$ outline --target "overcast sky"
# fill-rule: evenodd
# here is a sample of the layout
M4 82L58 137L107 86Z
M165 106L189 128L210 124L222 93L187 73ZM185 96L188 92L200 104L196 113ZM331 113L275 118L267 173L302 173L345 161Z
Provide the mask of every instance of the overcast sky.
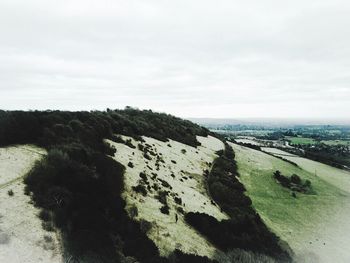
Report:
M171 0L110 0L72 0L68 1L32 0L0 0L0 109L59 109L80 110L122 108L127 105L170 113L183 117L297 117L320 118L349 118L350 102L350 2L333 0L249 0L243 1Z

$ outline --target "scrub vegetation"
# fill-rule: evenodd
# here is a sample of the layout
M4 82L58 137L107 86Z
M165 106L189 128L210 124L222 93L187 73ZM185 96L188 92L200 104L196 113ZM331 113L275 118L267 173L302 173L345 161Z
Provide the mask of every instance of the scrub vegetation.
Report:
M161 155L153 151L153 145L144 144L143 136L148 136L166 143L166 148L171 150L174 141L194 147L201 146L196 136L207 136L210 132L204 128L190 122L169 115L127 108L123 110L113 110L89 112L64 112L56 111L10 112L0 111L0 146L31 143L47 149L47 155L37 162L25 178L26 193L30 194L35 205L42 209L39 215L43 223L43 227L48 230L59 229L62 234L65 252L77 260L83 260L88 257L93 257L99 262L125 262L132 260L143 262L212 262L208 258L184 252L176 249L165 257L159 253L158 247L148 235L152 225L143 220L135 220L140 212L135 207L133 215L128 211L122 194L124 189L125 173L126 169L135 169L137 164L130 160L123 165L111 157L119 154L105 139L122 143L131 150L133 156L138 148L142 148L143 153L142 157L145 161L156 160L155 167L148 166L152 172L148 171L156 181L157 173L164 165ZM226 143L224 151L218 152L219 156L208 175L208 190L215 202L230 216L230 220L213 221L210 215L191 213L186 215L189 222L213 243L225 251L241 248L259 252L281 259L289 259L288 254L280 247L278 238L270 232L252 208L250 199L244 195L244 188L237 178L236 166L232 149ZM176 196L172 198L157 191L163 203L159 210L168 218L174 202L179 213L184 213L182 206L183 200ZM135 185L134 193L145 197L153 191L147 177L139 172L139 186ZM170 178L181 176L180 181L191 183L193 174L172 174ZM170 190L172 186L159 179L157 184L152 185L153 189L161 186ZM185 151L178 150L183 158L188 158L190 147ZM219 241L213 237L214 232L218 236L224 235L223 241ZM203 224L210 222L208 230L203 230ZM172 165L180 165L177 161L171 160ZM129 136L126 140L117 134Z
M281 243L278 237L271 232L269 230L259 216L252 207L252 202L248 196L244 194L245 188L238 179L237 165L234 160L235 155L231 146L225 143L225 149L219 152L219 157L215 160L208 177L208 184L210 195L229 216L228 220L219 221L213 217L203 213L187 213L186 217L186 221L206 236L217 246L224 251L228 251L234 248L240 248L272 256L276 259L287 263L290 259L290 255L281 247Z

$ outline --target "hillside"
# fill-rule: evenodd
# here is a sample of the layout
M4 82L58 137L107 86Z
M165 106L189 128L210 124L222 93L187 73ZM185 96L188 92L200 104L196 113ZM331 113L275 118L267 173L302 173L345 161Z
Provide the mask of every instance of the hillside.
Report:
M251 205L251 200L244 194L245 189L238 179L234 153L229 145L216 135L197 125L169 115L128 108L124 110L108 110L104 112L62 112L56 111L36 112L0 112L0 144L6 152L7 146L24 148L23 144L33 144L40 147L43 154L35 163L30 162L22 172L10 174L11 169L17 169L16 163L8 166L4 172L12 178L23 184L20 178L24 177L25 193L30 195L32 204L37 207L27 211L37 223L31 230L40 233L36 216L39 212L42 226L60 239L50 239L55 245L55 259L85 262L185 262L276 262L290 262L289 248L273 233L269 230ZM14 206L23 201L15 199L25 195L14 194ZM8 253L5 260L13 259ZM27 158L18 154L15 158Z
M209 242L186 223L183 215L188 212L200 212L209 214L220 220L228 218L210 198L207 193L203 174L205 170L209 169L216 156L215 152L224 148L223 142L213 137L196 137L202 145L196 148L171 140L166 143L149 137L143 137L144 142L138 142L124 135L123 140L129 139L136 149L130 147L124 144L109 141L117 150L114 158L126 167L125 178L125 191L123 195L126 202L126 208L129 212L133 208L137 208L138 214L134 219L148 221L152 225L148 235L156 244L159 249L161 255L168 255L177 248L185 252L211 257L215 254L215 248ZM149 150L152 154L149 159L144 158L144 152L139 149L145 147L150 144ZM145 193L137 193L134 188L145 184ZM160 195L167 192L165 201L160 200ZM161 212L165 202L169 210ZM131 162L133 164L132 168L127 165Z
M40 160L45 153L42 149L28 145L22 145L24 146L0 148L0 245L0 262L8 262L15 263L26 262L30 263L43 262L61 262L61 248L57 237L54 232L49 232L44 230L39 216L40 210L34 207L29 196L24 194L24 187L23 178L29 169L33 166L36 161Z
M348 235L350 228L348 221L350 214L350 197L346 182L346 176L350 176L347 172L309 160L288 154L279 150L270 148L264 149L297 164L293 164L259 151L231 143L236 153L236 159L238 166L238 170L241 175L241 181L245 186L254 206L269 227L283 239L287 241L296 254L299 262L331 262L335 260L339 262L347 262L350 256L347 249L349 241ZM273 173L277 170L286 175L296 174L303 180L310 180L313 191L308 194L296 192L296 197L292 197L292 191L282 186L273 178Z

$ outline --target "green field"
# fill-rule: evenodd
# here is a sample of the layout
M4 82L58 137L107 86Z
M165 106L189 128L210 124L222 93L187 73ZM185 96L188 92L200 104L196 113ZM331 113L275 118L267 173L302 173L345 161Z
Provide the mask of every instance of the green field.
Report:
M285 136L285 138L291 142L293 144L315 144L320 143L312 138L304 137L299 137ZM329 145L350 145L350 140L323 140L320 142Z
M314 144L318 142L314 140L315 139L304 137L296 137L286 136L286 140L287 139L293 144Z
M339 239L344 228L350 231L350 225L347 218L350 214L349 193L328 182L311 172L274 157L265 153L237 145L231 144L236 154L236 159L238 166L238 170L241 176L241 181L245 186L255 208L269 227L279 236L289 244L295 253L299 256L306 254L315 254L321 257L320 262L330 262L330 256L336 252L340 255L346 251L345 246L340 252L336 251L341 247ZM272 175L275 170L279 170L285 175L289 176L294 173L299 175L303 179L307 179L311 181L315 194L309 195L297 193L297 198L292 197L290 190L283 187L276 182ZM344 246L349 243L349 237L345 237L341 241ZM349 255L343 255L344 258Z
M350 141L348 140L322 140L324 141L320 141L323 143L329 145L350 145Z

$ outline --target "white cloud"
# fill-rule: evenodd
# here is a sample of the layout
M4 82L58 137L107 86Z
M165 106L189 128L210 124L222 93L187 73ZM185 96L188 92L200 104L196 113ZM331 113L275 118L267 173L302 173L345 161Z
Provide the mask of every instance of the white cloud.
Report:
M3 0L0 4L0 93L0 107L4 109L39 109L56 108L77 110L115 108L130 105L164 111L186 117L348 117L350 106L350 54L349 19L350 3L344 0L300 1L255 0L243 1L188 1L182 0L146 1L136 0L92 1L72 0L65 3L61 1L33 0L29 1Z

